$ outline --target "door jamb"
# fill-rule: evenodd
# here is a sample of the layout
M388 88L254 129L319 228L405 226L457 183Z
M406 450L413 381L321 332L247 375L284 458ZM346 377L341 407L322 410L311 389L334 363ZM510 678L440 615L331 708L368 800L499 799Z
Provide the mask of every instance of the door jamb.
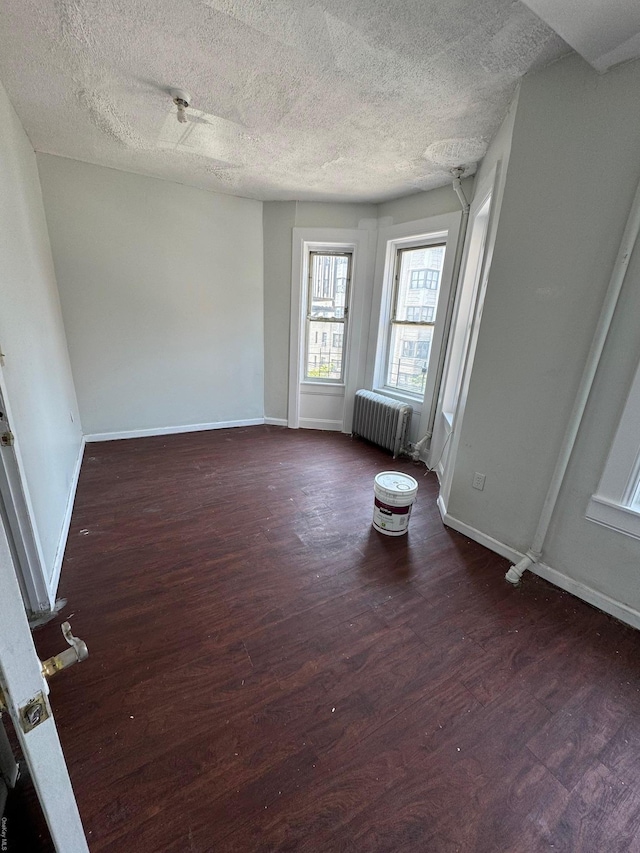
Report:
M12 537L20 563L17 567L27 599L25 607L34 614L51 611L52 603L44 569L45 564L34 520L33 508L24 474L24 468L18 437L14 435L14 444L11 450L15 456L15 471L11 470L6 458L4 448L0 449L0 495L10 526L8 533ZM12 426L14 422L3 373L0 366L0 393L7 415L8 424Z

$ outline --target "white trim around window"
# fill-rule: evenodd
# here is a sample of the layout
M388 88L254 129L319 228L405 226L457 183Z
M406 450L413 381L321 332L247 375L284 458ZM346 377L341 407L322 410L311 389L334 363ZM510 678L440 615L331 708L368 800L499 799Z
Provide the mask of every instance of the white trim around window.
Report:
M412 429L423 435L435 390L436 373L435 366L445 332L446 309L450 296L453 268L461 217L461 213L450 213L379 229L372 316L369 343L367 387L393 398L410 404L413 408L414 418ZM396 258L398 250L440 243L447 243L440 287L439 307L431 349L433 368L428 371L426 390L424 396L405 394L385 385Z
M367 285L371 267L369 258L370 236L368 231L363 229L297 228L293 228L292 260L288 423L289 428L299 428L301 424L300 405L300 393L331 397L342 395L349 400L363 381L359 375L363 372L360 353L366 348L362 345L363 317L369 318L366 308ZM345 341L344 362L344 383L304 379L304 352L307 305L304 297L308 273L308 258L311 251L334 251L351 253L351 281L349 330ZM336 428L350 430L349 417Z
M640 363L634 377L612 446L597 490L589 502L586 514L587 519L640 540L640 432L637 427L640 420Z

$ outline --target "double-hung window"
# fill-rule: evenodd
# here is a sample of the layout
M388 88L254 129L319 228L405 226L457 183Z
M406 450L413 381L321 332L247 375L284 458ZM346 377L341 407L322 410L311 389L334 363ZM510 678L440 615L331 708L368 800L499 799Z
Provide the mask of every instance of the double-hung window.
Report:
M424 396L434 331L445 252L445 243L397 249L396 255L385 376L385 386L396 391L420 397Z
M309 278L307 290L305 364L304 381L344 382L345 344L347 329L352 253L346 252L310 251L309 256Z

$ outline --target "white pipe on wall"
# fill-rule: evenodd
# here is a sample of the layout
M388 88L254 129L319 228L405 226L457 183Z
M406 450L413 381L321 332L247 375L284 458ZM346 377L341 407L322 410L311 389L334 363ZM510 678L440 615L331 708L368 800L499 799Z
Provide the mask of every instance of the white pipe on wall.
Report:
M640 186L639 182L610 278L603 305L560 450L531 545L523 558L506 573L506 580L517 585L525 571L540 560L548 530L575 443L618 300L625 278L630 259L640 231Z

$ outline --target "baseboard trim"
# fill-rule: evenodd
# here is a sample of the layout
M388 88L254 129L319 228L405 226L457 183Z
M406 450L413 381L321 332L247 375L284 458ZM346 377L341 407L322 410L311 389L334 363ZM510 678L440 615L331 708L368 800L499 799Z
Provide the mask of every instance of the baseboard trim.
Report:
M87 443L135 438L149 437L193 432L260 425L266 423L264 418L241 420L163 427L92 434L84 435Z
M338 420L304 418L300 417L299 420L299 428L313 429L320 430L341 432L343 427L343 420Z
M437 503L443 523L447 526L475 541L514 563L516 563L524 556L514 549L473 527L448 514L441 497L439 497Z
M612 598L604 593L598 591L579 582L543 563L535 563L531 571L548 581L634 628L640 629L640 612Z
M51 609L54 608L69 531L83 458L86 444L84 436L81 440L80 448L73 473L64 517L60 536L53 564L50 578L47 585Z
M288 420L285 418L279 418L265 417L263 422L267 425L272 425L279 426L288 427Z
M530 571L569 593L636 629L640 629L640 612L614 599L609 596L582 583L543 563L534 563ZM494 538L448 514L440 496L437 503L443 523L448 526L484 546L515 564L523 558L523 554Z

